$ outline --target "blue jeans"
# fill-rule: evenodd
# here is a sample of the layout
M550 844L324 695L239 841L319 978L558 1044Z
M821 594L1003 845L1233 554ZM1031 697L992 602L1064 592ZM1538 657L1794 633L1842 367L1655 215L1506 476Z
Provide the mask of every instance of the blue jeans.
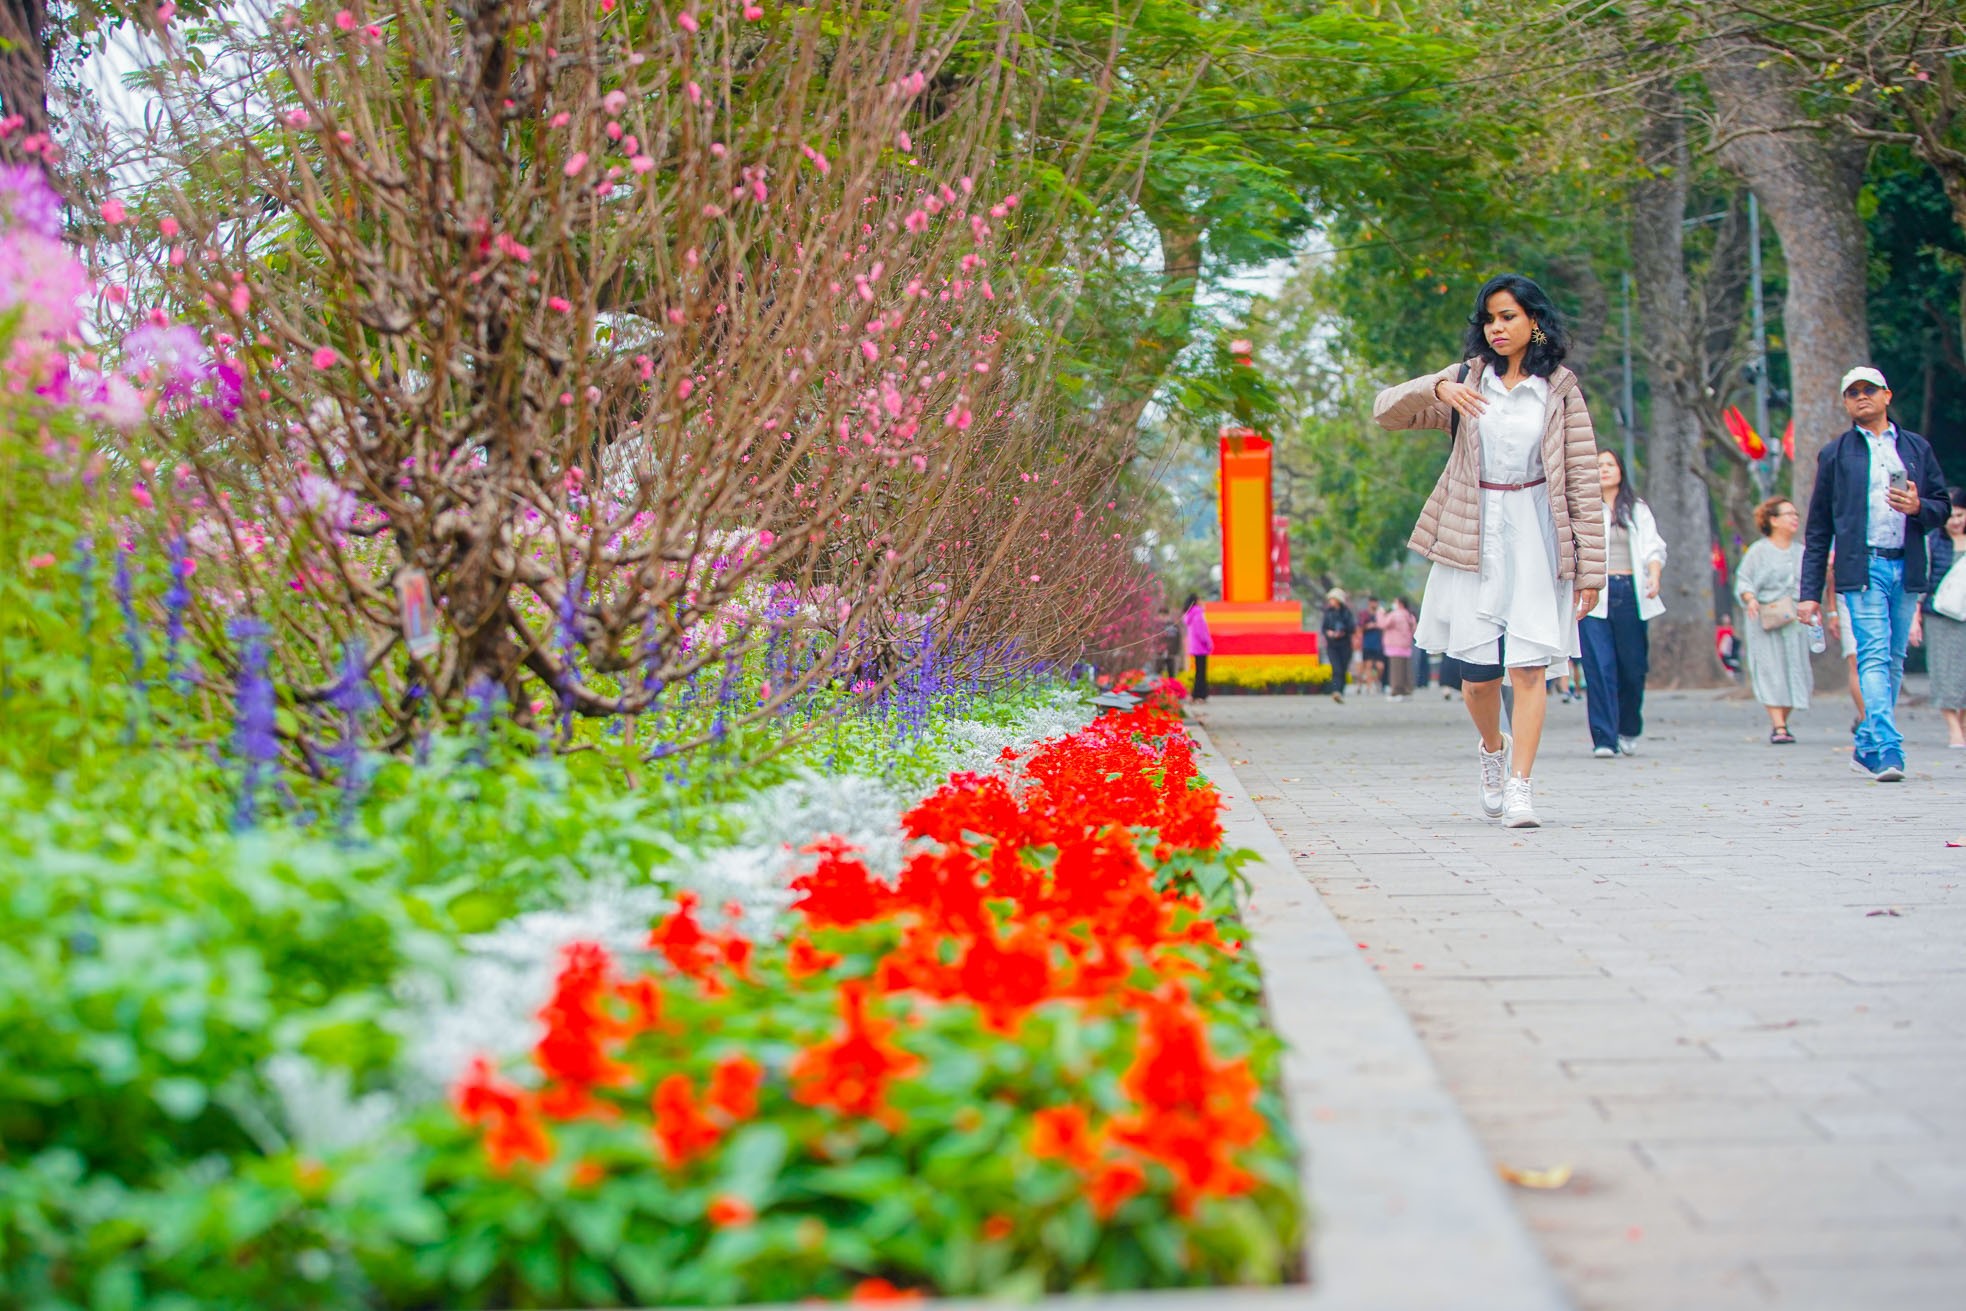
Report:
M1869 559L1869 586L1865 590L1839 593L1841 607L1856 637L1859 684L1867 711L1856 732L1855 744L1858 755L1878 763L1887 753L1902 757L1903 738L1895 722L1895 704L1901 687L1911 625L1920 597L1903 589L1903 560L1891 560L1872 555Z
M1642 706L1649 661L1649 643L1645 621L1639 617L1634 578L1627 575L1611 575L1607 581L1607 618L1583 617L1578 628L1586 682L1587 714L1594 747L1617 749L1619 736L1637 738L1643 731Z

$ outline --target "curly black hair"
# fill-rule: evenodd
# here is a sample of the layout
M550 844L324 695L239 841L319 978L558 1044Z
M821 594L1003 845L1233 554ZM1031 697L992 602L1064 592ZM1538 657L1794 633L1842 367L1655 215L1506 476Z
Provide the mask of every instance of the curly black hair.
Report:
M1516 300L1545 338L1541 343L1532 339L1523 359L1524 372L1547 379L1563 361L1569 346L1569 336L1559 311L1541 287L1529 277L1515 273L1503 273L1490 278L1481 288L1475 299L1463 348L1463 358L1480 358L1496 371L1506 370L1506 362L1490 345L1485 332L1489 297L1506 290Z

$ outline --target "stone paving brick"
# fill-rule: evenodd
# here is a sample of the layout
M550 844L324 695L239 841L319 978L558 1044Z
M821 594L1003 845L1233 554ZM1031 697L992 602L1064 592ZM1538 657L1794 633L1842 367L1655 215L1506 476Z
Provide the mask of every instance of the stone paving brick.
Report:
M1710 693L1652 694L1640 757L1591 760L1581 707L1554 706L1536 781L1544 829L1511 833L1478 816L1467 721L1458 702L1220 698L1199 715L1252 793L1307 882L1335 913L1408 1015L1493 1160L1532 1168L1570 1162L1577 1176L1563 1191L1514 1193L1519 1209L1579 1307L1619 1311L1748 1307L1966 1307L1966 852L1943 844L1966 836L1966 762L1932 747L1943 735L1929 711L1908 716L1912 778L1895 788L1854 777L1834 741L1845 718L1836 702L1797 722L1805 744L1787 753L1768 749L1756 706Z

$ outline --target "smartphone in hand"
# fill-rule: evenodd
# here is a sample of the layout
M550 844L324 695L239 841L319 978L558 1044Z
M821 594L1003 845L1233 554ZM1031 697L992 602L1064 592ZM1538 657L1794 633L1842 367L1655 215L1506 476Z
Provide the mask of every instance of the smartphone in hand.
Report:
M1888 473L1889 486L1892 491L1904 491L1909 485L1908 474L1902 470L1895 470Z

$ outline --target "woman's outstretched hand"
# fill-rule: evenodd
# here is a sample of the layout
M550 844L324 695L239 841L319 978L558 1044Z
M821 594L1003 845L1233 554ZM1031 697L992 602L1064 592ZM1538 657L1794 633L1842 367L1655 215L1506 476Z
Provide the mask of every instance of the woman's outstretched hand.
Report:
M1487 402L1478 389L1463 383L1450 380L1442 380L1435 385L1435 396L1467 419L1478 419L1487 407Z

